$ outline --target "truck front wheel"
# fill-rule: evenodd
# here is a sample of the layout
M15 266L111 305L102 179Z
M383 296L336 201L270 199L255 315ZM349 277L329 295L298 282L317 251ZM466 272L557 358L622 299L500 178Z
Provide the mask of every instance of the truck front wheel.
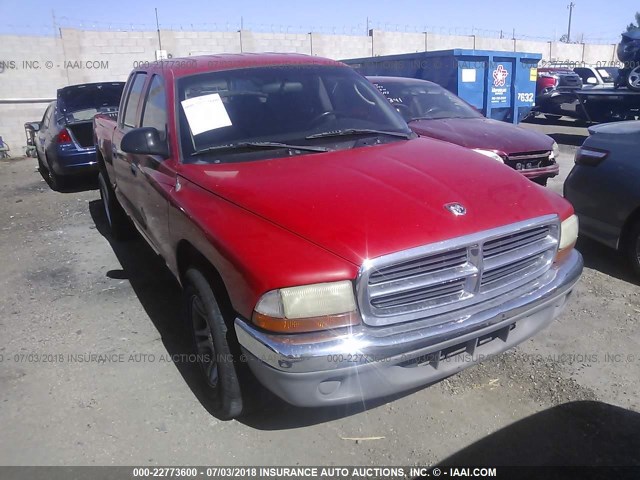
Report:
M133 227L119 203L104 171L100 171L98 178L100 194L110 232L113 238L117 240L126 240L132 237Z
M229 345L233 340L230 336L222 311L209 282L200 270L191 267L184 275L185 285L183 302L184 306L185 318L191 330L194 350L196 358L204 379L206 395L214 415L221 419L227 420L240 416L243 410L243 401L240 383L239 369L236 365L235 357Z

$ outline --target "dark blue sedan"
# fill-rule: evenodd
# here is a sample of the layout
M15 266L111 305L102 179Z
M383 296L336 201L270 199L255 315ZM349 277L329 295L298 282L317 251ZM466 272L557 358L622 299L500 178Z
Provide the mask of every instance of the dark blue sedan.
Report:
M57 190L63 187L66 180L71 176L93 172L97 172L96 152L93 138L92 119L98 113L118 112L117 111L125 82L106 82L72 85L57 90L57 99L49 105L41 121L36 126L36 149L40 171L47 174L52 188Z
M633 268L640 276L640 162L637 155L640 150L640 121L629 121L597 125L589 128L590 135L576 153L575 165L564 184L564 195L573 205L580 221L580 233L608 246L626 253Z

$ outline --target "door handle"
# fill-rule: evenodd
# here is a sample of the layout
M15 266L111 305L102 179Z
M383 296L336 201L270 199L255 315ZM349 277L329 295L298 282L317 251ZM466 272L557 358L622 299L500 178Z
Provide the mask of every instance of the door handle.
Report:
M135 176L137 176L137 174L138 168L136 164L132 163L130 165L130 169L131 173Z

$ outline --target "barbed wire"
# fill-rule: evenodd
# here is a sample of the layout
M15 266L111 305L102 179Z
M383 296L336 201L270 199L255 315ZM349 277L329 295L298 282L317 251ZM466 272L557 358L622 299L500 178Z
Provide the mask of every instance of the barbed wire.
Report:
M408 33L459 36L472 36L508 40L522 40L546 42L559 40L560 35L536 35L520 32L512 28L499 30L470 27L401 24L375 20L348 25L286 24L245 22L238 18L238 21L178 23L160 22L161 30L178 31L195 31L226 32L237 31L241 29L258 33L321 34L336 35L367 36L370 30L392 33ZM31 25L27 24L0 24L0 34L47 36L58 36L60 28L73 28L82 30L107 31L156 31L156 23L126 22L106 22L102 20L91 20L63 16L55 18L50 24ZM579 39L579 43L598 44L613 44L619 41L620 36L609 32L594 32L574 35L573 40Z

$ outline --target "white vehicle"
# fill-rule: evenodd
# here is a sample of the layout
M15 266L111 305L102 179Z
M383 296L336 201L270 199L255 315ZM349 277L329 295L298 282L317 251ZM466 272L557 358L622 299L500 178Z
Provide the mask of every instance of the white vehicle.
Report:
M585 66L573 68L573 71L581 77L583 84L583 89L593 89L614 88L615 81L619 74L619 68L612 66Z

